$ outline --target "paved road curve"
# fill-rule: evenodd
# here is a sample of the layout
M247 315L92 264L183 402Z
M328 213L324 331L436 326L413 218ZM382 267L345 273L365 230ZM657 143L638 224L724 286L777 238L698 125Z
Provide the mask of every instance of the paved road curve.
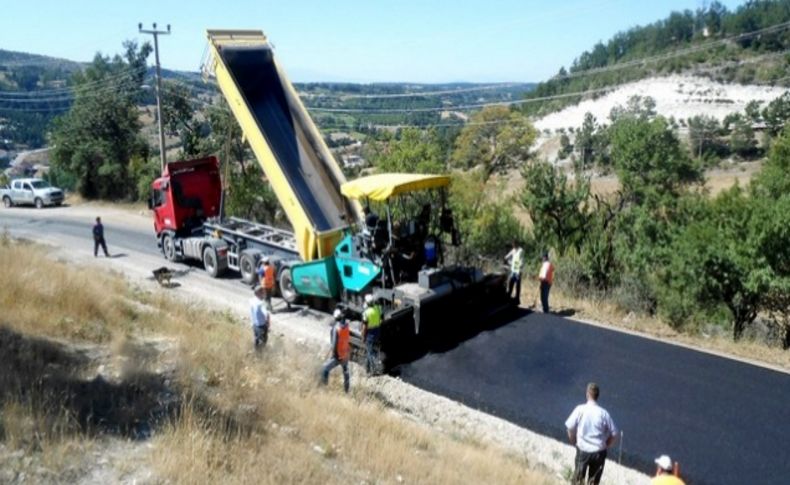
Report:
M565 440L564 421L575 405L584 401L584 388L588 381L597 381L602 388L600 401L624 432L622 463L650 474L654 471L653 458L665 452L681 462L683 475L692 483L727 484L788 484L790 478L790 375L663 343L580 323L550 315L530 314L496 330L484 333L443 354L432 354L403 368L401 378L419 387L446 396L555 438ZM618 459L619 447L610 452L610 459Z
M552 316L531 314L490 332L484 333L445 353L431 354L402 368L402 379L419 387L462 402L541 433L564 440L563 422L574 406L584 400L584 385L592 379L602 386L601 404L608 409L625 433L622 463L652 474L654 457L666 452L681 461L683 474L693 483L726 484L790 484L790 375ZM92 209L73 210L65 208L39 210L24 208L0 210L0 231L4 225L16 235L50 240L84 238L86 254L93 251L90 230L93 219ZM111 253L128 253L159 257L147 220L131 220L117 215L104 218ZM209 284L237 291L239 280L212 280L199 270L195 276ZM617 447L609 459L617 459Z

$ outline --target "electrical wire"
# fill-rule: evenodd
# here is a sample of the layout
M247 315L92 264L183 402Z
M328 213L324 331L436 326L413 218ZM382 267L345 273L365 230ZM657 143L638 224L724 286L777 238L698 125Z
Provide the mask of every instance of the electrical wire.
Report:
M75 86L48 90L40 90L23 92L15 91L0 91L0 98L35 97L58 96L62 94L69 94L80 91L88 91L105 84L110 84L115 80L124 78L136 74L144 73L148 67L143 67L135 68L129 67L97 80L86 82Z

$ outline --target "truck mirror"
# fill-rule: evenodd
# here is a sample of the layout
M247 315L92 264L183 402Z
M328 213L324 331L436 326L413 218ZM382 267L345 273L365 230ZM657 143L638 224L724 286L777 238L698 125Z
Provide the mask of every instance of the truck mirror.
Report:
M153 210L154 206L153 201L154 196L155 195L151 194L148 199L148 208L149 210Z

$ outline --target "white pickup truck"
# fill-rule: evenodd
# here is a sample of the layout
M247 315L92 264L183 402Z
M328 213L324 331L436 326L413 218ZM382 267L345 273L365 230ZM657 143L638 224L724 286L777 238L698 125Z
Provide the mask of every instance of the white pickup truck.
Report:
M0 188L0 196L6 208L24 204L33 205L38 208L42 208L48 205L60 206L63 202L64 198L64 194L63 190L52 186L44 180L37 178L24 178L11 181L10 185Z

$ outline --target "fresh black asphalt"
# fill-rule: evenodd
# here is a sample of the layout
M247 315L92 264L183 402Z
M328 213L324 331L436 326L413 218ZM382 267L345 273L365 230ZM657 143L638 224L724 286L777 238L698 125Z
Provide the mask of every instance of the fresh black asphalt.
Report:
M790 375L656 341L580 323L553 315L529 314L497 329L482 333L447 352L431 354L401 368L401 378L413 385L448 397L548 436L566 441L564 422L574 407L584 401L585 386L590 380L599 383L601 390L600 404L608 410L623 432L622 464L652 474L655 469L653 458L667 453L681 463L681 471L688 484L788 484L790 478ZM609 459L618 461L621 449L617 444L609 453Z
M601 385L601 405L608 409L623 432L622 464L652 473L654 457L666 453L680 461L682 474L689 484L790 484L790 375L656 341L587 325L552 315L528 314L494 330L482 333L445 352L430 354L401 368L401 377L407 382L555 438L565 440L564 421L575 405L583 401L586 382L595 381ZM85 237L87 253L93 249L90 231L93 221L69 219L54 213L43 218L27 215L36 209L0 210L0 226L33 234L40 232ZM152 233L104 223L110 252L128 251L159 255ZM610 452L610 461L619 459L619 445ZM215 284L232 284L229 280Z

